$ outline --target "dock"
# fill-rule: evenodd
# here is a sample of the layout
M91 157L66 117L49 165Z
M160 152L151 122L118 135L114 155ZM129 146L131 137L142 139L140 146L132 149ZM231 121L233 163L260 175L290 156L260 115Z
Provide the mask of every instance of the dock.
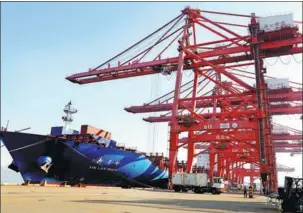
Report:
M272 206L267 204L265 196L257 195L252 199L244 198L242 194L236 194L226 193L218 195L207 194L181 193L176 193L168 190L152 189L144 189L140 188L134 189L125 189L110 187L87 187L83 188L73 187L55 187L51 186L47 187L35 186L1 186L1 212L10 213L21 212L42 213L52 213L56 212L73 213L160 213L189 213L199 212L204 213L232 213L236 212L241 213L276 213L279 211Z

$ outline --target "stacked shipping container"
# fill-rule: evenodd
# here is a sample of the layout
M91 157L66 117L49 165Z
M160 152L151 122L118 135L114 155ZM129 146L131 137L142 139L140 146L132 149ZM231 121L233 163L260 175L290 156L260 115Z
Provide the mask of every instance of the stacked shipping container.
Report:
M94 134L94 135L108 139L111 139L111 133L107 131L100 129L97 128L89 125L82 125L81 128L80 133L83 134Z

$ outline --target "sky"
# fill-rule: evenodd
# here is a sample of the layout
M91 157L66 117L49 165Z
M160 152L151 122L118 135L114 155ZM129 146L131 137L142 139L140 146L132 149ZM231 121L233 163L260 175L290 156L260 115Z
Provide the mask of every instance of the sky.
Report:
M9 130L13 131L29 127L29 132L41 134L49 134L51 126L58 126L62 125L63 106L70 100L79 111L76 115L73 127L78 130L82 124L89 124L112 132L114 140L147 152L155 151L167 154L168 142L168 129L167 124L149 124L141 120L148 114L132 114L124 111L124 107L146 103L174 88L174 79L169 80L163 76L148 76L84 85L73 84L65 79L68 75L86 71L90 68L100 64L150 33L179 14L182 9L186 6L208 10L223 11L234 13L249 14L253 12L261 16L293 12L294 20L302 20L302 2L290 3L283 2L277 3L253 2L242 3L236 2L184 2L165 3L161 2L140 3L104 2L26 2L6 2L1 4L1 127L9 120ZM268 72L276 77L287 77L291 80L302 83L302 64L292 61L287 66L280 62L270 68ZM289 166L296 166L298 175L302 174L302 156L291 157L287 155L278 155L278 162L285 163ZM273 120L302 130L302 125L297 116L279 116ZM11 160L9 154L2 147L1 152L1 165L7 165ZM247 19L241 23L247 24Z

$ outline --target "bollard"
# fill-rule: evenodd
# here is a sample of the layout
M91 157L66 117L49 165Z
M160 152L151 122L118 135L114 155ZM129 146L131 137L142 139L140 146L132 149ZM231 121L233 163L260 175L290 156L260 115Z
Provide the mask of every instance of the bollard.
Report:
M83 184L81 183L77 186L80 188L86 188L86 184Z
M61 187L65 187L67 183L67 181L65 181L61 183L60 186Z
M47 180L43 180L40 182L40 186L46 186L47 184Z

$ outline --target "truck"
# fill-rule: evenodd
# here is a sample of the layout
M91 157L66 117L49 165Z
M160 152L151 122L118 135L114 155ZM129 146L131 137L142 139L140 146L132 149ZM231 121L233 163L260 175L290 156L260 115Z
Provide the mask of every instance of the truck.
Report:
M277 198L282 201L281 204L281 212L290 213L303 213L303 178L299 178L290 177L286 176L284 182L284 187L280 187L278 190L278 196ZM273 194L272 193L269 197L273 196Z
M175 192L187 192L191 190L195 193L200 193L202 194L206 192L209 193L216 194L220 194L224 192L225 190L224 182L223 178L219 177L214 177L213 183L211 183L208 174L202 173L177 173L172 175L172 187Z

